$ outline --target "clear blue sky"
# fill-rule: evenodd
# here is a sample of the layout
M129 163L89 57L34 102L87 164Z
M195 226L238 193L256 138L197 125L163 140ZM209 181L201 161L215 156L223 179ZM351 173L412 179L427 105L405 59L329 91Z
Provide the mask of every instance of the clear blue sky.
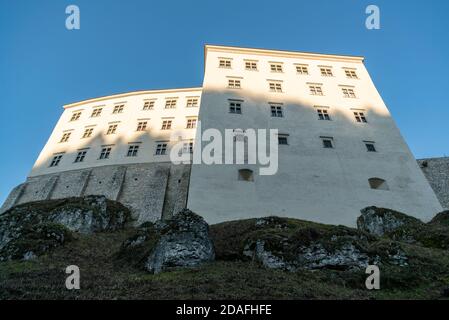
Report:
M204 43L344 54L363 55L373 79L408 143L417 158L449 155L449 104L446 96L449 91L449 1L371 1L356 0L300 1L197 0L183 1L45 0L0 0L0 105L1 109L0 142L1 151L0 170L0 204L4 201L11 188L24 181L62 111L63 104L88 98L133 90L193 86L201 86L203 66L203 47ZM81 30L69 31L65 28L65 7L70 4L78 5L81 12ZM365 26L365 7L370 4L379 5L381 12L381 30L367 30Z

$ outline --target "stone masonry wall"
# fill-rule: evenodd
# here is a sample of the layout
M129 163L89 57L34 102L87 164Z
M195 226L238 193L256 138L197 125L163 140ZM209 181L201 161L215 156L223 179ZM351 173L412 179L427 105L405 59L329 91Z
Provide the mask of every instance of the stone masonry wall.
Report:
M190 165L173 165L169 163L149 163L145 164L115 165L68 171L64 172L33 177L28 178L26 182L14 188L1 208L0 214L15 205L33 201L90 195L104 195L109 199L119 201L130 208L136 220L136 224L148 221L154 221L163 217L167 218L186 206L190 171Z
M435 158L423 159L417 160L421 168L435 193L441 204L444 209L449 210L449 157L443 157L439 158Z

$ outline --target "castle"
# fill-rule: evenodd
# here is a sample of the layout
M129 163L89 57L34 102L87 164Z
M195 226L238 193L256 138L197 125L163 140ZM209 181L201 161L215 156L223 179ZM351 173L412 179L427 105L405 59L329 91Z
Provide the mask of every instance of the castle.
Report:
M98 194L121 202L131 208L138 223L169 217L186 206L201 215L210 223L270 215L285 216L325 223L354 226L361 208L373 205L399 210L426 221L443 208L399 131L364 66L364 57L206 45L203 87L177 89L138 91L91 99L66 105L60 118L25 182L12 190L0 211L4 211L17 204L39 200ZM191 154L204 144L201 133L211 128L224 133L225 129L244 130L251 129L277 129L278 171L272 175L258 175L259 165L246 162L236 164L172 163L169 153L174 144L182 143L181 153Z

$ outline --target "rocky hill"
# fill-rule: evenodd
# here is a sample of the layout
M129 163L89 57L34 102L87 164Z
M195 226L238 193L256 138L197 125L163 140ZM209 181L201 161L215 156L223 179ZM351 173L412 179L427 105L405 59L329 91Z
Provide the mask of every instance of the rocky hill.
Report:
M420 299L447 299L449 292L449 212L440 213L428 224L401 213L382 208L371 207L363 209L357 223L357 229L340 226L326 225L288 218L270 217L227 222L210 226L199 216L188 210L184 210L169 220L133 227L129 210L121 204L101 197L91 197L44 201L17 206L0 215L0 299ZM380 269L381 290L367 290L365 267L375 263ZM65 268L70 265L77 265L80 270L81 290L67 290Z

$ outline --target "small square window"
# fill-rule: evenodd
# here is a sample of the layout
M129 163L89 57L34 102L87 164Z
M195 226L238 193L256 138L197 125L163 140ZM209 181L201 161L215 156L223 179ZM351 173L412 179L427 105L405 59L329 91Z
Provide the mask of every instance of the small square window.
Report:
M288 145L288 136L286 135L279 135L278 138L278 144L281 145Z
M356 71L352 70L345 70L346 77L350 79L358 79L358 77L356 73Z
M356 98L356 96L354 90L351 88L342 88L343 96L346 98Z
M257 71L257 62L253 61L246 61L245 64L245 69L248 70L253 71Z
M321 86L319 85L309 85L310 93L312 95L316 95L323 96L323 91Z
M241 88L241 82L240 80L232 79L228 79L228 88L239 89Z
M138 122L138 123L136 131L145 131L147 127L147 121L142 121Z
M176 108L177 100L175 99L167 99L165 104L165 108L168 109L172 109Z
M222 68L231 68L231 60L229 59L220 59L219 62L219 67Z
M326 148L333 148L333 138L327 137L322 137L321 140L322 138L323 147Z
M86 155L87 151L79 151L76 157L74 162L76 163L83 162Z
M269 90L272 92L282 92L282 86L280 82L269 82Z
M187 102L186 107L198 107L198 98L191 98L187 99Z
M368 152L375 152L377 151L375 147L375 143L373 142L366 142L365 140L365 145L367 149Z
M91 117L99 117L101 115L102 109L103 108L95 108L92 112Z
M130 157L136 157L138 153L139 147L139 145L130 145L128 149L127 156Z
M149 101L145 101L144 103L143 110L153 110L155 105L155 101L153 100Z
M297 65L296 67L297 73L303 75L307 75L309 74L308 69L308 67L307 66Z
M156 151L155 154L158 155L165 155L167 151L167 143L158 143L156 147Z
M113 114L116 114L123 113L124 107L124 105L122 104L120 105L115 105L113 110Z
M325 109L317 109L318 119L321 120L331 120L330 116L327 110Z
M274 117L283 117L283 110L281 105L270 105L271 112L271 116Z
M332 77L333 75L331 68L320 68L321 75L323 76Z
M63 133L63 135L60 140L60 143L63 143L68 141L71 135L71 132L66 132L68 133Z
M232 113L236 114L240 114L242 113L242 109L241 102L230 101L229 104L229 112Z
M114 125L109 125L106 135L108 135L115 134L118 126L117 124L112 124Z
M58 155L54 156L50 164L50 167L54 167L58 166L63 156L64 155Z
M282 64L270 64L270 68L271 72L283 72Z
M170 130L172 126L172 120L163 120L161 130Z
M197 119L187 119L187 123L186 127L187 129L191 129L196 128Z
M111 153L112 147L103 147L101 151L99 159L109 159L110 153Z
M354 112L353 111L356 122L363 123L367 123L367 120L365 114L362 112Z
M93 128L87 128L87 130L86 128L82 137L83 138L87 138L91 137L93 132Z
M71 119L70 120L70 121L74 121L79 120L82 113L80 112L74 112L72 115Z

